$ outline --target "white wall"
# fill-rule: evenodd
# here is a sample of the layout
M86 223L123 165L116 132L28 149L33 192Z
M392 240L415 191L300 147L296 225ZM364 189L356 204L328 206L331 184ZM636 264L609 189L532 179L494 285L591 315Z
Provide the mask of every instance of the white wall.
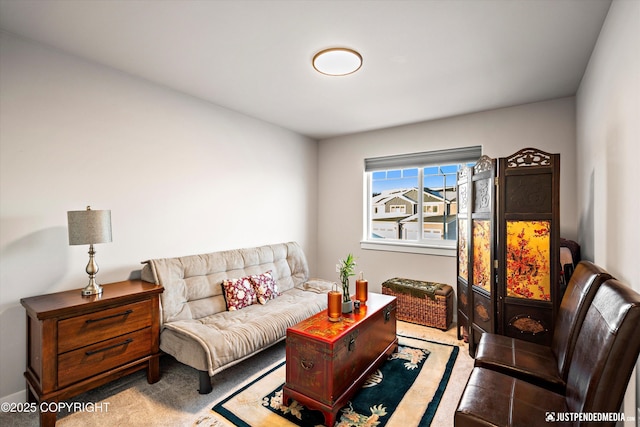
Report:
M638 247L640 232L637 210L640 205L638 185L640 181L640 170L638 164L640 150L640 2L633 0L614 0L611 6L577 94L577 152L578 156L577 187L580 224L580 243L585 257L604 267L616 277L640 292L640 264L638 260ZM640 417L640 392L636 388L640 383L640 369L636 369L635 381L631 382L625 398L624 415Z
M68 246L65 211L85 209L86 205L112 211L113 243L96 245L100 283L126 280L144 259L185 255L294 240L302 245L313 267L316 248L317 186L317 143L294 133L71 56L3 33L0 40L0 227L0 398L24 390L25 346L25 313L18 300L25 297L86 286L87 246Z
M336 277L335 268L336 261L350 252L356 255L359 270L364 271L372 291L381 292L380 284L385 280L397 276L447 283L455 287L456 263L455 252L451 257L388 252L359 249L363 226L364 158L475 145L483 145L483 153L494 158L508 156L523 148L532 147L551 153L561 153L561 236L575 240L577 236L577 220L575 192L575 118L574 97L555 100L507 108L330 139L320 141L319 154L319 178L318 271L321 277Z

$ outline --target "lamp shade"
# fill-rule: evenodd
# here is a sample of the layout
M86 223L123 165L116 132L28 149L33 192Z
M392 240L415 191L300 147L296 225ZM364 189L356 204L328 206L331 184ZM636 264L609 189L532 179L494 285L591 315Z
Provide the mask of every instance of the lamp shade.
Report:
M69 245L76 245L93 244L102 243L107 243L112 241L111 219L111 210L91 210L89 206L87 209L82 211L67 211L68 221Z

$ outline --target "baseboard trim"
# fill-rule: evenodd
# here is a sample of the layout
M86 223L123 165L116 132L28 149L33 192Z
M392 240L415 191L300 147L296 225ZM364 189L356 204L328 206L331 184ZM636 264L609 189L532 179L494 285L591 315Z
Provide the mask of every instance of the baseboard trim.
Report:
M23 389L17 392L0 398L0 403L22 403L26 402L26 389Z

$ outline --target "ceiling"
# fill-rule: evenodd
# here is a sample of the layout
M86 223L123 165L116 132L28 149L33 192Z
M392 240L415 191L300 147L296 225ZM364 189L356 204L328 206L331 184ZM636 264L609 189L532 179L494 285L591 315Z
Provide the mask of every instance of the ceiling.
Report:
M181 0L47 0L0 0L0 29L31 39L236 111L317 139L568 96L575 95L610 4L610 0L281 0ZM338 45L358 50L363 57L363 66L356 74L339 77L325 76L314 71L310 62L317 51Z

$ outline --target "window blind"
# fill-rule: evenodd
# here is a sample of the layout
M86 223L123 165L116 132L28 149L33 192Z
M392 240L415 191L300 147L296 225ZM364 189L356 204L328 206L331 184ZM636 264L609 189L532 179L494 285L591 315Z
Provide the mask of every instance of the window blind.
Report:
M381 170L398 169L413 167L421 167L446 164L475 162L482 156L482 146L472 146L470 147L457 148L423 152L388 156L365 159L365 172Z

